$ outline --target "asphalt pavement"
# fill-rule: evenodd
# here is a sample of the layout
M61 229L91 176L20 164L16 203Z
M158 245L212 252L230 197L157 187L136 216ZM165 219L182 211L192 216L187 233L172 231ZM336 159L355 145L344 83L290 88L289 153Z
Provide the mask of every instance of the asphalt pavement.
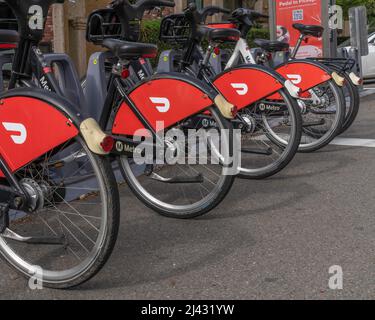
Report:
M59 291L46 289L33 291L28 288L27 282L2 262L0 262L0 298L7 299L242 299L375 299L375 148L351 146L333 145L313 154L299 154L286 170L274 177L263 181L237 180L227 200L211 213L199 219L187 221L178 221L161 217L144 207L125 187L121 187L122 218L118 242L112 257L100 274L88 283L72 291ZM345 134L344 138L375 139L375 95L363 98L358 119L351 129ZM339 265L343 272L343 290L333 290L329 288L330 266Z

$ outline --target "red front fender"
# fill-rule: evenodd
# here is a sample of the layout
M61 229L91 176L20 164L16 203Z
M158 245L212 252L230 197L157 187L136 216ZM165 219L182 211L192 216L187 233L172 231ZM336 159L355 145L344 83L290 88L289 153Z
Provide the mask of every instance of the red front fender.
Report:
M331 76L327 71L327 69L321 66L316 63L308 61L301 61L297 60L295 61L291 61L277 68L276 71L286 79L291 80L293 84L297 86L304 92L324 83L333 78Z
M189 82L182 79L166 78L158 78L160 79L151 80L142 84L133 90L129 95L130 101L138 110L153 130L168 128L182 120L200 112L210 106L214 104L213 100L201 89ZM133 136L137 130L146 129L142 123L134 113L131 108L127 103L123 102L116 115L113 126L112 133L118 135L129 135ZM157 122L161 122L163 126L158 128Z
M35 98L23 96L17 96L0 99L0 134L1 138L0 147L0 154L6 162L10 169L14 172L56 147L76 136L79 132L77 128L72 124L71 120L49 103L40 100ZM0 176L3 176L1 172Z
M217 77L214 81L214 85L227 100L236 106L239 110L248 106L279 91L284 85L285 80L278 75L274 74L271 70L269 71L256 66L242 66L225 72Z

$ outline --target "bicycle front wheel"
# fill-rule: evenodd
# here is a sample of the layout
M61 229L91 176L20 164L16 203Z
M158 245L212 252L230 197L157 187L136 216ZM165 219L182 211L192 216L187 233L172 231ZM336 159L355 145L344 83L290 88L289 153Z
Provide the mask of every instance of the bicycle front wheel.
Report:
M225 198L233 183L234 177L222 161L212 161L210 154L218 153L213 149L213 142L209 142L209 150L204 150L206 146L199 145L194 140L193 144L190 137L185 140L178 148L184 151L184 161L174 164L161 164L134 165L132 158L124 156L119 158L120 166L125 179L131 189L140 201L153 210L166 217L182 219L192 218L203 215L216 207ZM216 138L225 148L229 148L231 138L223 132L232 132L231 124L223 118L216 108L209 108L209 115L205 114L197 115L190 119L186 119L183 123L197 123L199 128L208 134L213 131L217 133ZM202 120L212 125L211 130L203 129ZM188 161L199 154L199 160L193 164ZM181 129L186 129L185 125L175 127ZM201 151L208 153L202 157ZM200 116L201 120L197 121ZM203 163L198 162L203 160Z
M352 125L356 119L358 115L360 106L360 96L359 92L358 87L353 84L347 73L339 74L344 77L346 81L343 87L343 92L345 100L346 106L346 113L342 129L340 133L341 134L348 130Z
M263 179L274 175L283 170L293 159L298 150L301 138L302 130L302 123L301 114L297 102L284 89L279 90L280 100L273 100L265 99L259 102L253 107L245 109L241 114L242 118L250 125L242 132L241 160L241 164L239 177L249 179Z
M342 89L332 80L329 81L314 88L309 92L320 102L314 103L308 100L300 101L302 106L303 132L299 149L300 152L314 152L328 145L340 132L345 118L346 110L346 104Z
M9 210L9 227L0 236L0 250L2 255L9 264L23 275L27 277L33 277L38 284L48 287L57 288L69 288L79 285L93 277L103 266L109 257L115 244L117 236L119 223L119 199L118 190L112 170L107 160L92 153L81 137L76 137L57 148L45 154L37 160L16 172L15 176L30 199L27 210ZM6 194L2 193L2 203Z

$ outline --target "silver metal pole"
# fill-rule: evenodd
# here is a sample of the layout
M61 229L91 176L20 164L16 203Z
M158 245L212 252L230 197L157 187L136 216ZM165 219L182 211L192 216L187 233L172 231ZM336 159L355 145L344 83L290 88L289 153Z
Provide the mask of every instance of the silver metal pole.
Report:
M326 57L330 57L331 55L331 30L329 24L329 20L330 16L329 15L329 10L330 0L321 0L322 16L321 14L322 20L322 26L324 27L323 42L323 56Z
M270 30L270 39L272 40L276 40L277 31L276 20L276 1L272 0L268 0L269 4L269 14L270 20L269 18Z

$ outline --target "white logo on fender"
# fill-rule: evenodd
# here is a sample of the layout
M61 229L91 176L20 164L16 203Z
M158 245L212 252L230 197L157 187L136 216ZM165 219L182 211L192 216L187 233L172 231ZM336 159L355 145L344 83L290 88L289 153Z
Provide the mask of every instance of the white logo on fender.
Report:
M248 85L244 83L232 83L231 85L235 90L236 88L237 93L242 96L242 95L246 95L248 92Z
M297 74L289 74L286 76L290 79L292 83L296 85L301 83L302 81L302 76Z
M169 111L170 109L170 102L167 98L151 97L150 98L151 102L156 105L157 110L162 113L165 113Z
M10 132L19 133L16 135L11 135L11 137L14 143L20 145L25 143L27 138L27 132L26 128L23 124L17 123L13 123L3 122L2 124L7 131Z

